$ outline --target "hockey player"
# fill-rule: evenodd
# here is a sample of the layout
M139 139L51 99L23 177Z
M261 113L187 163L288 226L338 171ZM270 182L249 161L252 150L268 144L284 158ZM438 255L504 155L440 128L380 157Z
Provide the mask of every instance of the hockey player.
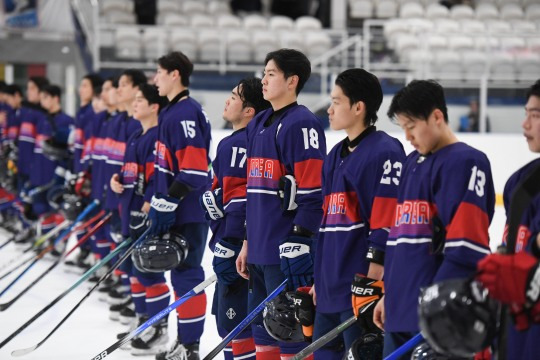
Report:
M442 280L454 278L467 278L475 272L477 262L490 253L488 229L494 210L495 197L490 164L485 154L459 141L449 126L443 88L433 80L412 81L395 95L388 111L388 116L397 122L415 149L407 158L402 170L394 219L386 246L385 265L384 301L379 301L374 312L374 323L385 330L384 345L384 356L388 355L419 331L417 309L420 288ZM396 177L400 169L392 167L389 176Z
M540 269L538 261L540 254L540 195L536 195L532 200L526 211L521 222L516 239L515 255L503 255L497 254L489 255L478 264L478 278L489 290L490 296L508 305L515 324L509 324L507 332L507 359L536 359L538 355L538 339L540 339ZM527 92L527 102L525 106L525 118L522 124L523 132L530 150L535 153L540 153L540 79ZM504 189L504 203L508 218L511 202L511 197L518 184L533 170L540 166L540 158L537 158L516 171L507 182ZM506 237L508 229L508 223L505 228L503 242L506 243Z
M322 217L321 175L322 164L326 153L326 140L320 121L305 107L297 103L297 97L311 74L310 63L306 56L297 50L283 49L266 54L263 82L263 97L271 103L272 108L261 112L247 126L248 145L247 150L247 203L246 213L247 235L236 263L238 272L245 278L250 278L250 293L248 299L248 311L251 311L287 278L289 290L295 291L298 287L311 285L313 272L312 245ZM262 319L258 316L252 327L256 347L257 359L269 360L289 358L303 348L306 344L278 342L268 334L263 325Z
M133 118L141 123L142 129L133 133L127 141L123 167L120 174L114 174L110 182L112 191L119 194L120 208L120 217L122 221L122 235L136 240L144 232L146 219L150 206L150 201L154 191L154 152L157 133L158 114L160 109L165 103L164 99L160 97L154 85L140 84L133 105ZM138 271L132 264L130 257L122 266L130 277L131 290L138 321L142 323L168 306L170 297L169 289L163 273L150 273ZM166 350L168 338L166 328L160 325L149 328L147 332L131 341L132 353L136 355L153 355ZM119 317L126 317L130 313L126 310L122 310Z
M67 154L68 152L68 140L69 134L72 130L74 122L73 118L62 111L61 106L61 90L59 86L55 85L47 85L40 91L41 105L47 112L47 116L39 120L36 127L36 140L31 174L30 175L30 182L33 187L56 184L63 184L65 179L65 171L69 167ZM33 197L33 210L36 215L44 215L51 210L50 206L46 198L46 192L44 191ZM63 150L66 154L65 160L51 160L44 153L43 148L46 141ZM46 233L60 223L64 219L56 214L43 217L41 223L42 232ZM60 172L62 168L64 173Z
M208 231L203 212L199 204L199 199L211 178L208 171L210 160L209 154L211 141L210 123L200 104L190 97L188 88L193 67L191 62L182 52L172 52L158 59L158 67L154 80L161 96L167 96L169 104L159 115L155 165L155 194L152 199L149 214L152 235L162 235L170 229L182 235L189 243L189 254L180 267L171 270L171 281L177 297L181 296L205 279L201 263ZM178 319L178 338L169 350L156 356L157 360L169 360L183 357L190 360L199 359L199 342L203 331L206 306L206 294L202 293L192 298L177 309Z
M263 97L261 79L249 78L240 81L226 101L223 116L224 120L232 125L233 133L219 142L216 157L213 162L214 179L210 190L205 193L201 200L212 230L212 237L209 244L210 248L214 253L213 266L218 278L213 301L212 312L216 317L219 333L223 338L239 324L247 315L248 282L236 272L235 262L242 245L245 234L246 180L246 151L247 145L246 126L257 113L271 106ZM225 349L225 359L254 359L256 354L251 329L246 329L235 338Z
M405 159L405 154L401 143L384 132L376 130L377 112L382 101L382 90L377 77L362 69L349 69L338 75L331 93L331 104L328 110L332 130L345 130L347 137L333 148L326 158L323 167L322 193L324 198L322 223L320 228L315 259L315 284L312 291L316 306L316 312L313 337L315 341L353 315L357 315L363 307L369 305L371 310L360 315L370 326L353 326L343 332L345 350L350 348L352 342L363 334L377 329L372 322L372 311L376 303L371 303L368 295L353 292L351 309L350 281L357 273L362 275L362 281L382 280L385 248L395 206L400 172ZM315 352L315 359L342 359L343 353L334 347L327 347Z

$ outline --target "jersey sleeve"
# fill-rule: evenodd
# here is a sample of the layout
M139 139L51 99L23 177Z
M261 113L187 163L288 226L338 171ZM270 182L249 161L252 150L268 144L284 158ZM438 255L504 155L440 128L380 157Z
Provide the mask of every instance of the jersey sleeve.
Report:
M150 202L152 197L155 193L154 180L154 175L155 167L154 169L155 153L155 144L151 144L147 152L147 156L145 160L143 165L144 171L144 175L146 186L144 196L144 202Z
M481 154L465 157L458 153L453 156L452 160L446 162L439 170L432 181L437 216L441 221L446 230L443 252L443 259L435 277L434 282L452 278L461 278L470 276L476 269L477 262L490 253L488 228L494 213L495 194L490 165L486 157Z
M370 229L370 233L367 239L368 246L381 251L385 251L386 243L392 223L395 209L397 202L397 192L404 162L405 162L405 155L403 149L396 149L392 151L385 152L379 156L376 162L372 162L371 167L373 172L371 188L367 192L372 194L371 203L371 211L369 219Z
M321 186L323 161L326 155L326 141L323 129L319 123L314 121L295 119L293 124L287 127L282 138L278 135L278 145L281 151L282 157L282 161L288 174L292 174L296 178L297 190L295 201L297 205L296 214L293 223L303 227L315 233L318 231L322 217L322 203L323 203Z

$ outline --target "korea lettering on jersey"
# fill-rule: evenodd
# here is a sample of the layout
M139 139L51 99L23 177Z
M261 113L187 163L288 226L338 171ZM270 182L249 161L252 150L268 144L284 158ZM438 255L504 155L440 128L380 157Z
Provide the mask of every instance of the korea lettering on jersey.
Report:
M217 147L216 156L212 164L214 172L214 178L210 190L221 188L223 197L224 218L217 220L212 220L210 224L213 235L209 243L210 249L214 248L215 243L220 239L227 238L233 238L243 240L245 232L246 186L247 181L246 177L247 161L247 140L246 129L244 128L234 132L230 135L221 140Z
M397 199L397 193L402 165L406 159L401 142L383 132L374 130L360 141L353 152L344 157L340 154L345 142L338 143L327 156L323 168L323 194L324 198L323 215L317 245L314 268L315 274L315 286L317 290L317 311L325 313L340 312L350 308L350 282L356 273L367 274L369 263L366 258L370 246L384 253Z
M192 97L170 104L160 112L158 123L158 133L156 145L155 170L155 192L162 194L168 194L168 190L174 181L182 183L192 189L182 201L182 205L178 207L176 225L180 225L185 223L204 222L204 215L199 203L199 199L211 178L209 173L211 140L211 130L209 121L201 106Z
M476 270L476 263L490 252L488 228L494 213L495 195L489 160L483 153L463 143L458 142L447 146L428 156L424 156L414 151L408 156L401 179L394 221L387 243L385 263L385 309L387 314L385 326L386 331L418 331L418 321L416 311L417 301L420 289L436 282L451 278L465 278L471 276Z
M290 234L293 224L299 225L317 234L322 214L321 174L323 160L326 153L324 133L317 118L305 106L295 105L283 113L270 125L265 127L264 123L273 113L272 109L261 112L250 122L247 128L248 139L247 198L246 220L249 245L248 249L248 262L256 264L279 264L279 243ZM298 206L294 211L282 211L278 194L279 178L285 174L294 176L297 184L296 202Z

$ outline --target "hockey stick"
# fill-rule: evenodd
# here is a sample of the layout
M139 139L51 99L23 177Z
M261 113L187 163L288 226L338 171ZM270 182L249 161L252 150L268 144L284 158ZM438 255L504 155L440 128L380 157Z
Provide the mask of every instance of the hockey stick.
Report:
M396 360L412 349L424 339L421 333L419 333L413 337L406 342L393 352L391 354L384 358L384 360Z
M41 236L29 247L23 251L25 253L37 248L44 243L44 242L60 233L61 231L65 229L69 226L70 222L69 220L64 220L63 222L59 224L54 228L45 234Z
M211 284L215 282L217 278L215 274L214 274L199 284L187 293L145 322L118 341L92 358L94 360L103 359L119 348L154 324L191 298L201 292ZM13 351L12 356L17 356Z
M205 357L203 360L211 360L221 352L227 345L231 341L251 323L255 320L255 319L268 303L270 301L280 294L285 288L287 283L287 279L286 279L273 291L241 322L209 353ZM97 357L92 360L99 360Z
M60 263L76 249L82 245L85 242L101 227L112 217L112 213L108 213L101 221L96 224L80 239L63 257L57 260L43 273L38 277L16 296L13 299L6 303L0 304L0 312L5 310L11 306L15 302L42 279Z
M12 200L5 202L1 204L0 205L0 211L6 210L7 209L11 207L18 199L13 199L15 200Z
M131 254L137 244L144 239L149 232L149 229L147 229L140 238L136 241L132 243L131 240L123 242L127 244L131 243L130 247L126 251L121 257L94 285L86 294L69 312L40 342L33 346L26 348L12 351L11 355L16 357L25 355L34 351L46 342L56 331L75 311L105 279L115 271ZM112 216L112 213L109 214Z
M354 324L358 320L354 315L348 319L340 324L329 332L322 336L295 355L291 360L299 360L304 359L318 350L335 338L342 332Z
M508 223L508 228L505 253L510 255L515 253L515 246L519 228L523 215L529 206L532 200L540 191L540 166L537 166L518 184L512 193L509 210ZM509 315L507 306L502 306L499 320L501 332L498 340L496 358L502 360L507 359L507 328Z
M44 255L53 250L55 246L63 240L66 239L70 232L71 228L89 213L97 206L97 202L93 202L80 214L75 222L71 225L50 245L41 251L27 267L5 288L0 292L0 298L7 291L27 273L38 261L42 259Z

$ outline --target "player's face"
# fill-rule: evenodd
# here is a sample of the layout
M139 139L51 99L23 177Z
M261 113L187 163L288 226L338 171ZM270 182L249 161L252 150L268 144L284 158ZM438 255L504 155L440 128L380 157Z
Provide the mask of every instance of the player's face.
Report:
M350 105L350 100L343 92L342 87L335 85L331 92L331 104L327 111L329 116L330 126L332 130L345 130L350 128L356 124L355 118L356 104Z
M11 108L16 109L20 107L21 103L22 100L20 95L17 93L13 95L8 94L6 97L6 101Z
M93 90L91 82L87 79L83 79L80 84L79 89L79 93L80 101L85 104L91 102L93 95Z
M148 101L144 96L141 91L138 91L133 102L133 115L135 119L140 120L144 120L148 118L152 113L152 109Z
M154 78L154 82L157 87L160 96L168 96L173 89L174 79L174 74L178 71L173 71L169 72L165 69L160 66L158 66L156 74Z
M29 102L34 103L39 103L40 101L40 96L39 89L35 83L31 81L27 81L27 98Z
M270 60L266 65L264 71L264 75L262 79L263 91L263 95L264 99L271 102L283 96L287 92L288 88L287 80L284 75L283 71L279 69L273 60Z
M138 89L138 87L134 86L128 76L122 75L119 80L119 85L117 91L117 102L123 104L127 104L132 103Z
M243 111L243 103L238 93L238 87L236 87L232 90L231 94L225 103L225 107L223 113L223 120L233 123L241 120Z
M43 92L40 92L40 104L45 110L50 111L51 107L52 109L53 100L52 96L47 93Z
M522 126L530 151L540 153L540 98L536 96L530 96L525 107L526 116L522 124Z
M436 151L440 148L441 130L437 124L434 113L435 109L428 118L427 120L416 118L403 114L397 114L397 119L398 123L405 133L406 138L417 151L422 154L428 154Z

